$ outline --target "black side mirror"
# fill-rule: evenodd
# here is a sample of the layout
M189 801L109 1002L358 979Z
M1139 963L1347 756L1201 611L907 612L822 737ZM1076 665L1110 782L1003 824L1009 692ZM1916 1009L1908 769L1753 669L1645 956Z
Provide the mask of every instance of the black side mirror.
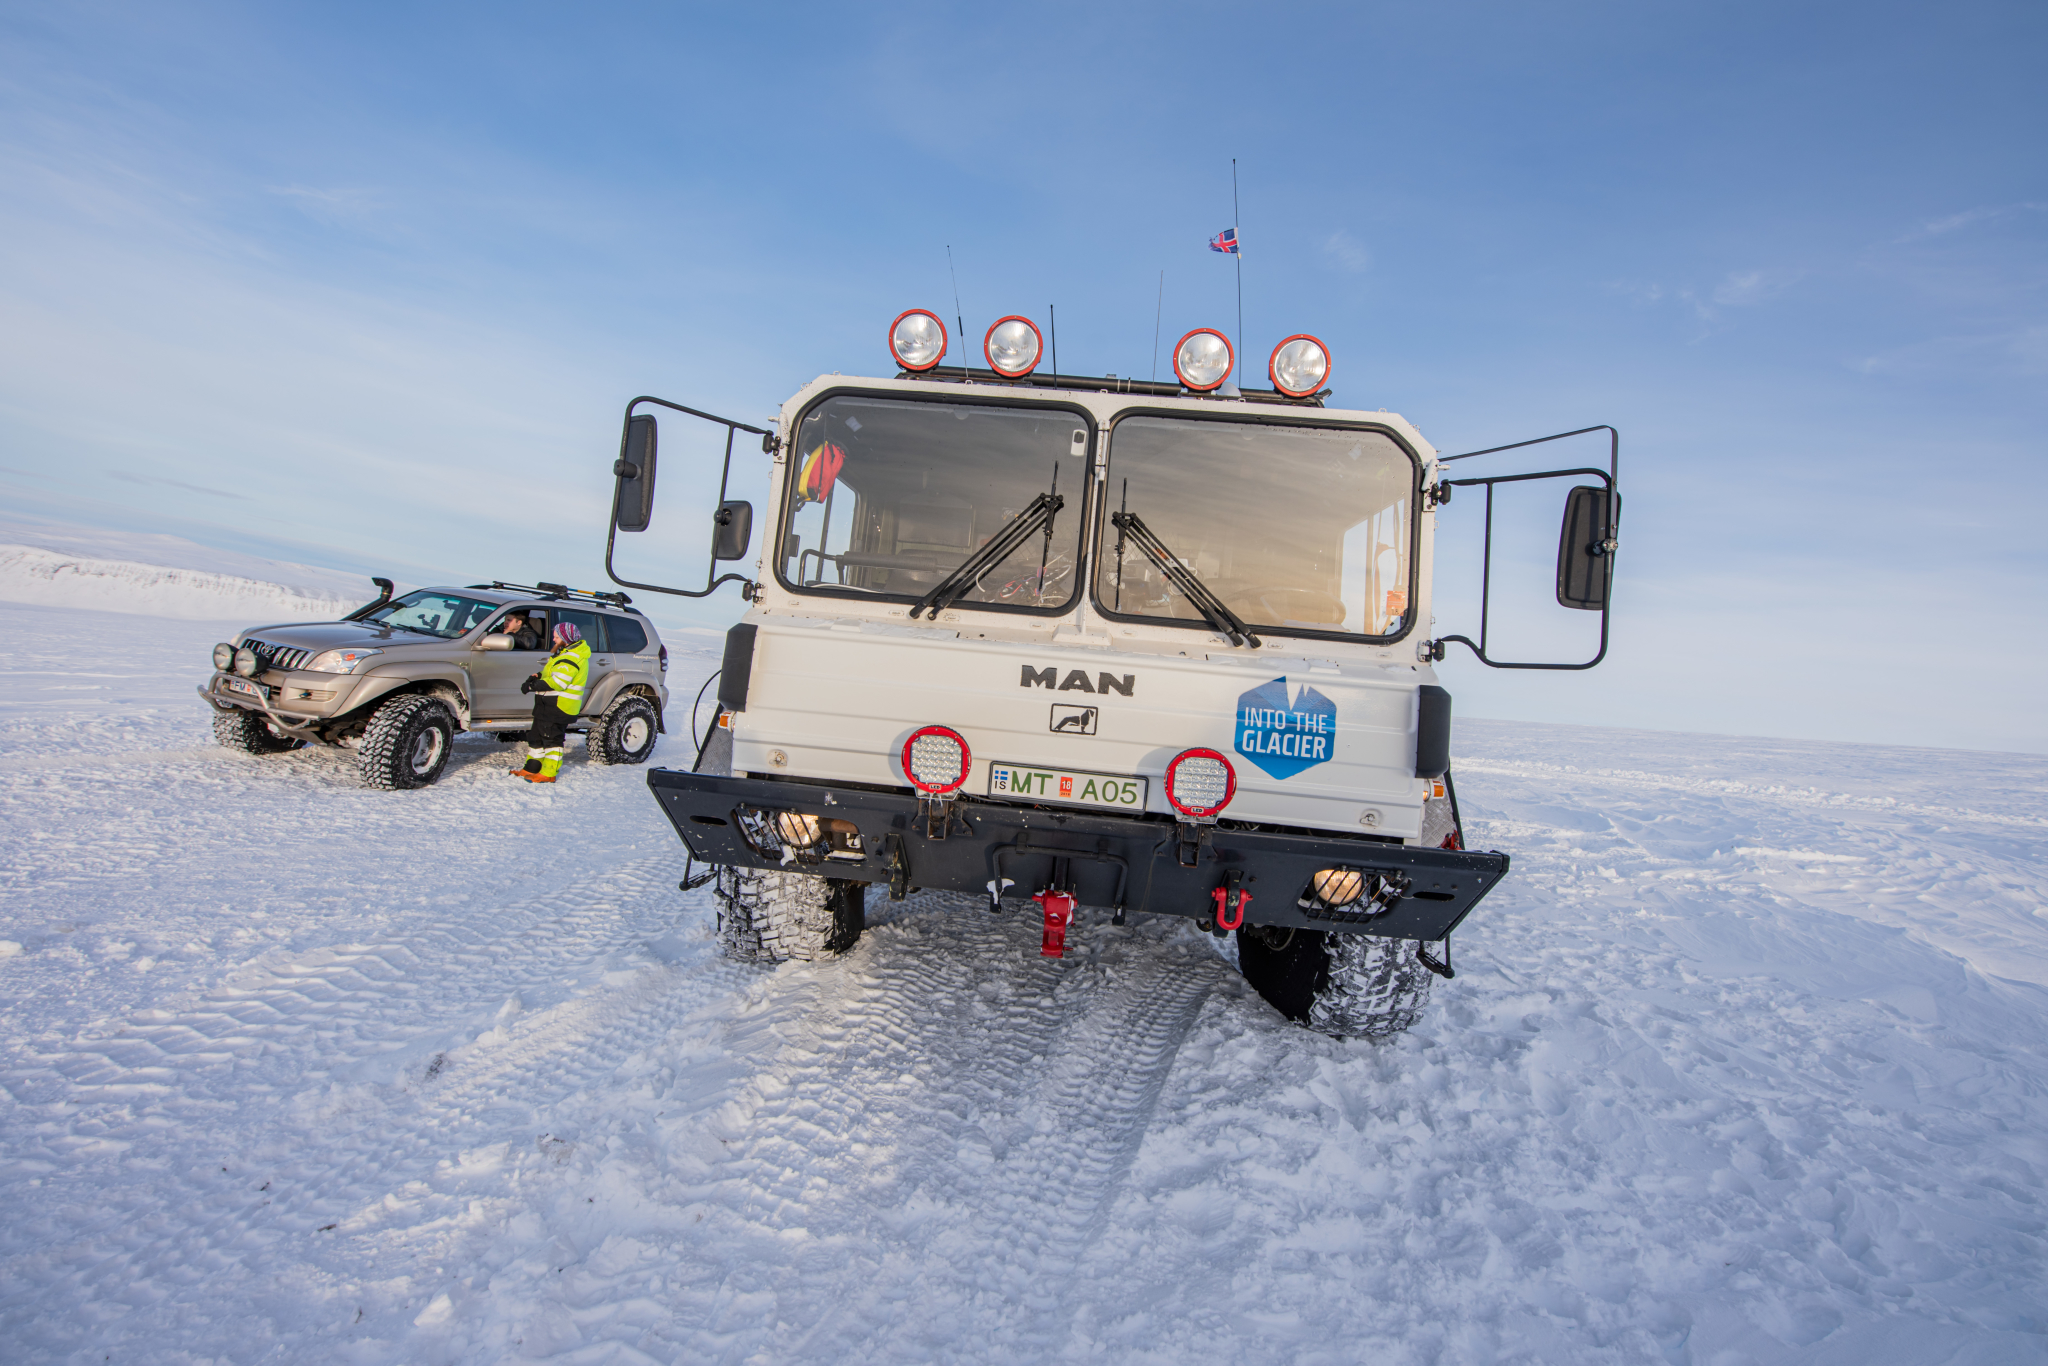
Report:
M1581 610L1603 610L1609 602L1616 542L1610 515L1610 496L1618 513L1619 498L1604 489L1579 485L1568 492L1562 523L1557 560L1556 599L1562 607Z
M616 462L615 525L619 531L638 532L646 530L650 522L655 487L657 442L657 422L652 415L638 415L628 419L620 457Z
M713 548L712 553L715 562L744 559L751 537L752 504L745 501L727 501L722 503L714 516Z

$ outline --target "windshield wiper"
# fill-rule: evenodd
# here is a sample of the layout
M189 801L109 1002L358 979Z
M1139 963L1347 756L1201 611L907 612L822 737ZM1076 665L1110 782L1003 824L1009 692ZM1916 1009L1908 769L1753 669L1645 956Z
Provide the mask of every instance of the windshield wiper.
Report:
M1194 605L1211 627L1228 638L1233 647L1244 643L1256 648L1263 643L1242 620L1167 547L1136 513L1111 513L1110 521L1120 532L1118 554L1121 560L1123 539L1127 537L1161 570L1169 582Z
M971 555L924 596L908 613L913 620L926 611L935 617L969 591L987 571L1003 561L1033 535L1043 530L1049 539L1054 516L1064 505L1064 498L1054 493L1040 493L1019 513L1002 526L986 545Z

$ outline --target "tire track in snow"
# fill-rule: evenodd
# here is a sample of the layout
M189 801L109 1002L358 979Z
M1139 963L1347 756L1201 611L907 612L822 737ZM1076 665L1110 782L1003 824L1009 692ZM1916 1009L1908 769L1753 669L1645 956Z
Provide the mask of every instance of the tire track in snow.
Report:
M924 895L910 908L924 912L875 929L849 959L808 969L810 996L779 1028L787 1044L769 1066L722 1193L759 1253L750 1263L720 1271L716 1296L700 1307L684 1356L729 1359L758 1350L777 1360L920 1357L934 1319L956 1309L1002 1325L998 1342L1045 1352L1068 1331L1061 1300L1136 1154L1180 1043L1228 968L1205 949L1171 941L1166 924L1120 929L1095 924L1070 937L1070 957L1059 964L1037 957L1037 924L1028 916L991 917L977 899ZM806 1292L802 1258L791 1269L787 1241L796 1235L861 1259L866 1292L854 1303ZM711 1331L716 1306L767 1291L777 1302L761 1329L734 1336ZM963 1263L948 1250L972 1245L982 1250Z
M582 1088L609 1083L620 1059L650 1047L687 1016L758 975L704 953L693 965L649 967L521 1017L511 1005L524 990L590 970L695 911L671 889L682 860L662 857L625 868L587 888L534 898L508 911L492 937L436 924L412 941L301 955L265 967L261 983L222 989L188 1012L131 1019L123 1032L77 1040L10 1072L9 1154L8 1186L18 1215L0 1240L8 1284L0 1319L32 1319L52 1290L70 1300L89 1287L123 1300L171 1266L212 1265L232 1280L245 1257L268 1243L353 1221L361 1229L391 1224L391 1198L502 1118L488 1112L509 1103L534 1111ZM176 1175L135 1184L106 1178L135 1166ZM394 1064L446 1044L424 1068ZM353 1079L368 1066L390 1084L380 1087ZM323 1089L335 1113L306 1114ZM477 1006L504 1000L493 1023ZM269 1175L259 1193L250 1173Z

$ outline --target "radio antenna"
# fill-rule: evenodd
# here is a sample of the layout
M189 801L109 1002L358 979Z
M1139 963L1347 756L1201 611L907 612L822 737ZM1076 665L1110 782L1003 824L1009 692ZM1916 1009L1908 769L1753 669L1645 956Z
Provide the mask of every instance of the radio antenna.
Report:
M956 304L956 321L963 350L963 378L966 373L965 355L966 337L957 284L957 272L954 266L950 245L948 243L946 250Z
M1053 378L1057 379L1059 372L1057 357L1057 341L1056 306L1049 303L1048 307L1051 329L1051 341L1053 372Z
M1160 337L1160 323L1163 316L1163 287L1164 271L1162 267L1159 278L1158 297L1155 314L1155 344L1151 376L1152 381L1157 382L1157 365Z
M1243 328L1242 291L1242 238L1238 202L1237 158L1233 158L1233 231L1237 249L1233 254L1236 260L1238 317L1237 338L1237 351L1233 359L1239 372L1242 373L1242 332Z

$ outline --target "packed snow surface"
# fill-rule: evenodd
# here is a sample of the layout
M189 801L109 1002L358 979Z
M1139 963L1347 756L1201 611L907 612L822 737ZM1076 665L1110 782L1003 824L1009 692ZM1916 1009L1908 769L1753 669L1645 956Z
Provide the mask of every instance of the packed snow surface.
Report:
M508 781L506 747L465 736L441 784L413 794L364 791L340 750L251 759L212 746L196 684L212 643L237 624L0 606L7 687L0 694L0 1341L9 1360L100 1362L1213 1362L2012 1363L2048 1360L2048 759L1463 721L1455 763L1472 843L1512 851L1515 871L1455 938L1456 967L1416 1029L1386 1047L1326 1040L1280 1021L1187 921L1082 919L1068 961L1041 961L1035 924L933 896L871 901L867 936L840 960L765 969L720 961L707 893L677 891L685 861L636 770L571 762L553 790ZM687 762L679 718L709 658L679 652L664 763Z

